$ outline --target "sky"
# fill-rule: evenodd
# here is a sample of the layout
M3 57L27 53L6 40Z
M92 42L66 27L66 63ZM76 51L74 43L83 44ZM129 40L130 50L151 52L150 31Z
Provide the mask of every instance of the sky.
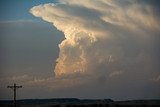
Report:
M160 56L160 21L160 1L158 0L83 0L79 1L75 0L11 0L0 0L0 48L1 52L0 57L1 70L0 75L0 99L12 99L12 91L6 87L15 83L24 87L18 90L18 99L45 98L86 98L97 99L110 98L114 100L148 99L160 99L160 60L159 62Z

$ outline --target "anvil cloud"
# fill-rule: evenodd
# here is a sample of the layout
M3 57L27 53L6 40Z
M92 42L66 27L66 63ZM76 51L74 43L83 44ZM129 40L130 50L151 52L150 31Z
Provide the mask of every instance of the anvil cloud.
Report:
M142 90L146 87L150 87L151 86L149 81L156 77L160 75L159 71L159 67L160 61L158 60L160 57L159 41L160 39L160 26L159 15L157 14L156 7L142 0L79 0L81 1L73 0L60 0L59 3L53 4L54 3L45 4L33 7L30 11L34 16L39 17L46 21L51 23L60 31L64 33L65 38L59 45L60 50L56 65L54 71L56 75L56 78L82 78L83 82L87 84L100 84L94 81L98 81L104 85L105 89L109 83L121 84L121 86L113 85L114 89L119 89L120 91L122 87L126 87L129 83L126 82L126 80L140 82L136 85L132 82L133 87L137 85L137 89L141 88ZM157 94L160 95L160 93L153 93L153 96ZM121 78L114 78L118 76Z

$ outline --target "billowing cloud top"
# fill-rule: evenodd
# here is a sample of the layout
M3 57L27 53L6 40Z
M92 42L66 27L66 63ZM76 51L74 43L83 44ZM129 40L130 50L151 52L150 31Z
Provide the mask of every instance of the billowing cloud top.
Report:
M56 77L77 77L81 76L84 77L88 76L91 77L96 78L102 82L108 78L112 78L119 75L123 75L121 81L127 81L123 78L133 79L142 80L143 82L148 80L155 76L160 75L159 70L159 58L160 53L159 44L160 36L160 26L159 15L157 14L156 7L148 3L143 0L78 0L61 0L56 4L51 3L33 7L30 11L33 15L39 17L48 22L52 23L56 28L64 33L65 38L59 45L60 51L55 70Z
M65 40L59 45L60 51L59 57L57 60L57 64L55 70L56 75L72 74L77 73L87 73L100 72L104 70L106 72L113 64L115 70L119 70L124 69L125 64L131 63L135 62L133 60L139 61L141 56L145 57L147 56L146 49L147 45L149 45L153 36L154 36L152 32L156 32L160 29L158 17L154 16L153 8L147 4L141 4L136 0L127 0L123 1L117 0L83 0L79 1L75 0L62 0L57 4L46 4L33 7L30 11L34 16L40 17L44 20L50 22L59 30L63 32L65 36ZM146 58L143 58L144 62L145 62ZM111 55L113 58L109 59ZM103 66L102 68L99 66Z

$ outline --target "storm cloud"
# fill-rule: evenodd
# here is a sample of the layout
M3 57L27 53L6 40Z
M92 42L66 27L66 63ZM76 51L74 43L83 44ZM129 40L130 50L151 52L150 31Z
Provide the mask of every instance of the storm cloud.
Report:
M104 93L108 94L109 97L117 96L120 98L160 98L160 93L156 90L160 89L159 79L160 71L159 73L160 55L160 28L159 15L157 11L158 7L154 2L141 0L83 0L79 1L75 0L60 0L59 3L53 4L54 3L45 4L33 7L30 11L34 16L39 17L46 21L51 23L60 31L64 33L65 38L59 45L60 50L56 65L54 71L56 84L62 83L61 88L63 88L63 84L69 83L71 87L70 90L75 89L80 93L85 96L86 95L94 97L97 96L93 93L97 93L99 97L104 97ZM74 88L80 86L81 86L84 91Z

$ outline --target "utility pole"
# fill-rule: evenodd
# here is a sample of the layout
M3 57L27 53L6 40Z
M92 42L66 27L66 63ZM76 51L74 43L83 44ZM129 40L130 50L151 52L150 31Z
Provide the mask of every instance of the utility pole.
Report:
M14 93L14 94L13 107L16 107L16 91L18 88L22 88L22 86L17 86L14 82L14 84L15 85L6 87L9 88L13 89Z

